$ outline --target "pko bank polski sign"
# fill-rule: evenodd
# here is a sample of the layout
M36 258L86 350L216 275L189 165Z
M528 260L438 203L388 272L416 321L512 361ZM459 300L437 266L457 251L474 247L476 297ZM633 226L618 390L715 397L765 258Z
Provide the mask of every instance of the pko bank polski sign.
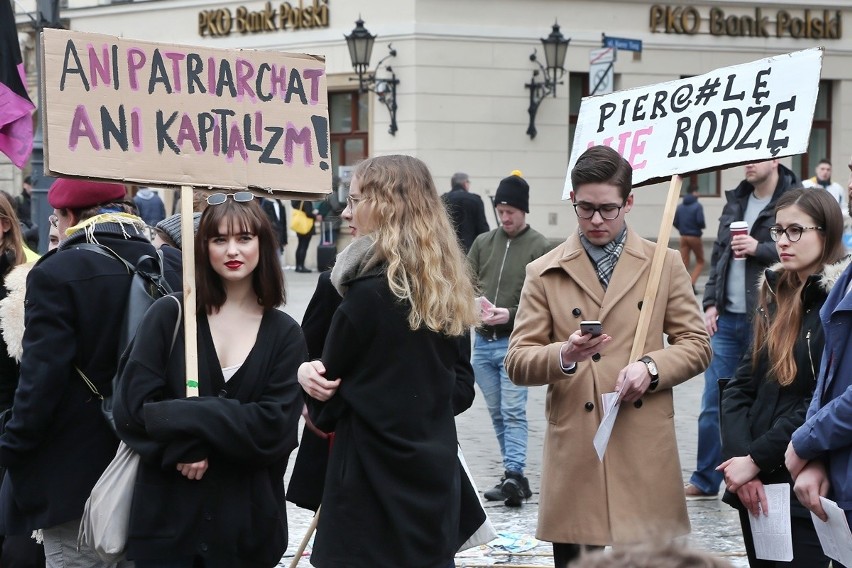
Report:
M595 145L607 145L617 150L632 165L634 186L658 182L673 176L738 164L800 154L807 151L812 119L817 99L823 52L822 48L815 48L715 70L700 76L584 98L581 103L562 199L568 199L572 190L570 173L579 156L588 148Z

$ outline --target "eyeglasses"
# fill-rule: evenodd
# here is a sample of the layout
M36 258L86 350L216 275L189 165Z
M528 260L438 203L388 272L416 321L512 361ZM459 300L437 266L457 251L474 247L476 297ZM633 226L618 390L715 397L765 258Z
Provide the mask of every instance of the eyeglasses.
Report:
M773 241L778 242L783 234L786 236L789 242L796 242L800 240L804 232L808 230L824 230L824 228L819 226L805 227L794 225L784 228L776 225L771 227L769 231L770 233L770 237Z
M230 196L235 202L242 203L251 202L255 197L251 192L241 191L243 192L227 193L215 193L208 196L206 200L208 205L217 205L225 203Z
M346 199L348 208L349 206L350 211L354 211L355 207L359 204L362 199L360 196L356 198L349 195Z
M58 228L58 217L54 214L53 214L49 216L49 221L50 225L54 228Z
M584 203L574 203L573 205L576 214L578 218L586 220L592 219L596 213L599 213L603 220L615 220L619 215L626 202L625 200L621 205L609 204L605 204L598 207L594 207L590 204Z

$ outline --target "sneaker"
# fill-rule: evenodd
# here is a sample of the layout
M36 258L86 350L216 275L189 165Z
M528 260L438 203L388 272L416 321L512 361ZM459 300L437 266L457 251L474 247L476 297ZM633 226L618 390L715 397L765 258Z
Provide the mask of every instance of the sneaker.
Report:
M528 480L521 474L516 472L506 471L504 481L501 488L502 494L505 499L504 504L510 507L520 507L523 501L531 496ZM526 494L529 490L529 496Z
M717 494L713 493L706 493L702 492L699 488L694 485L690 483L686 483L684 487L684 492L686 500L690 501L695 500L713 500L717 499Z
M521 481L521 485L523 490L525 500L532 497L532 492L530 487L528 478L523 477Z
M484 498L488 501L501 501L505 499L502 493L502 486L505 480L505 477L501 477L500 481L496 485L490 489L486 490L483 494Z

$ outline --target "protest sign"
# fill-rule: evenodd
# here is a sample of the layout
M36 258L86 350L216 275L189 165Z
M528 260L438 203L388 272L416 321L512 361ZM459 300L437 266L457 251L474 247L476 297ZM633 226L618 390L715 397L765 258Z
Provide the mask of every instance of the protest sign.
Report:
M257 193L274 192L299 198L321 197L331 190L331 161L329 153L328 104L324 57L254 50L229 50L155 43L73 31L45 29L42 38L44 79L42 83L46 169L54 176L81 176L151 185L192 186L196 188L250 189Z
M715 70L700 76L621 91L606 95L584 98L581 103L562 199L569 199L571 190L570 173L579 156L591 145L607 145L617 150L632 165L634 186L662 181L672 176L742 163L806 153L818 91L823 51L821 47Z

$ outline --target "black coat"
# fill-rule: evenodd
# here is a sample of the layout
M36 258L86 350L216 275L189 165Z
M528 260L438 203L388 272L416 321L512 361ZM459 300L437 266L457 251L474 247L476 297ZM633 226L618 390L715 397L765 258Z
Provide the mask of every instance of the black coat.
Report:
M407 306L399 302L390 291L384 273L353 280L344 299L334 315L322 358L329 377L343 378L336 395L326 403L315 405L312 414L318 427L335 432L311 563L319 567L442 567L450 561L459 545L462 477L456 456L457 450L453 398L456 387L459 348L457 340L426 330L411 331L408 327Z
M791 515L810 518L810 514L798 501L792 490L793 481L784 464L784 455L793 432L804 423L807 411L816 383L816 374L819 370L825 341L819 313L834 280L820 275L811 275L802 292L803 320L793 351L797 372L795 380L790 385L782 386L770 377L768 354L764 349L754 365L750 346L741 362L735 376L726 386L722 395L720 420L723 458L750 455L761 471L757 476L764 484L789 483L791 487ZM744 509L736 494L726 491L722 500L736 508ZM774 290L780 273L771 270L766 270L766 282ZM756 317L774 317L774 304L770 304L770 314L760 314Z
M131 277L117 260L89 251L70 248L83 241L82 231L65 240L58 249L44 256L29 273L26 292L25 327L19 384L15 394L11 419L0 439L0 465L8 468L0 493L0 531L4 534L29 534L33 529L48 528L80 517L91 489L115 454L119 440L102 415L99 403L74 367L78 366L104 395L112 392L111 382L118 363L118 343ZM94 233L96 239L135 265L141 255L155 255L155 248L139 233L124 239L119 225L99 224ZM170 284L180 288L180 274L167 273ZM133 229L125 225L124 230L133 234Z
M311 429L304 427L299 449L287 490L287 500L300 507L316 511L321 503L328 460L330 441L314 433ZM321 358L334 315L342 299L330 280L331 270L320 273L316 289L305 312L302 325L310 359L317 359ZM455 364L456 378L452 401L454 414L458 415L470 407L474 398L474 380L469 353L470 336L466 335L458 339L460 357ZM472 529L468 532L464 529L459 544L467 540L484 520L475 515L463 515L471 524Z
M710 272L705 288L702 305L705 311L711 306L716 306L717 310L722 314L727 303L727 271L732 258L730 227L731 222L743 220L749 197L754 192L754 187L744 179L736 188L725 193L726 202L719 220L717 237L714 243L711 257ZM778 261L778 254L774 243L770 238L769 229L775 222L774 208L779 197L788 190L798 186L798 181L794 173L785 166L778 164L779 177L776 188L769 202L759 214L755 222L749 228L749 235L758 241L756 254L746 256L746 313L750 316L754 313L756 306L757 283L766 268Z
M459 186L453 188L450 192L443 194L442 197L460 243L465 254L468 252L473 242L479 234L489 231L489 226L486 219L483 201L478 195L470 193L463 187Z
M129 559L172 559L200 554L208 568L276 567L288 544L283 479L289 455L297 442L297 423L302 405L296 373L307 354L299 325L280 310L265 311L254 347L237 373L225 384L206 317L198 317L199 397L185 398L185 365L183 332L179 334L169 355L178 309L172 298L161 298L149 309L138 332L148 340L135 343L120 381L114 404L115 421L121 438L142 456L132 504L127 553ZM191 463L207 458L210 466L201 480L188 480L176 471L176 463Z
M265 198L261 200L261 207L269 219L276 235L279 248L287 245L288 241L288 219L284 202L279 199L267 199ZM275 206L273 201L277 201L279 206L278 215L276 217Z

